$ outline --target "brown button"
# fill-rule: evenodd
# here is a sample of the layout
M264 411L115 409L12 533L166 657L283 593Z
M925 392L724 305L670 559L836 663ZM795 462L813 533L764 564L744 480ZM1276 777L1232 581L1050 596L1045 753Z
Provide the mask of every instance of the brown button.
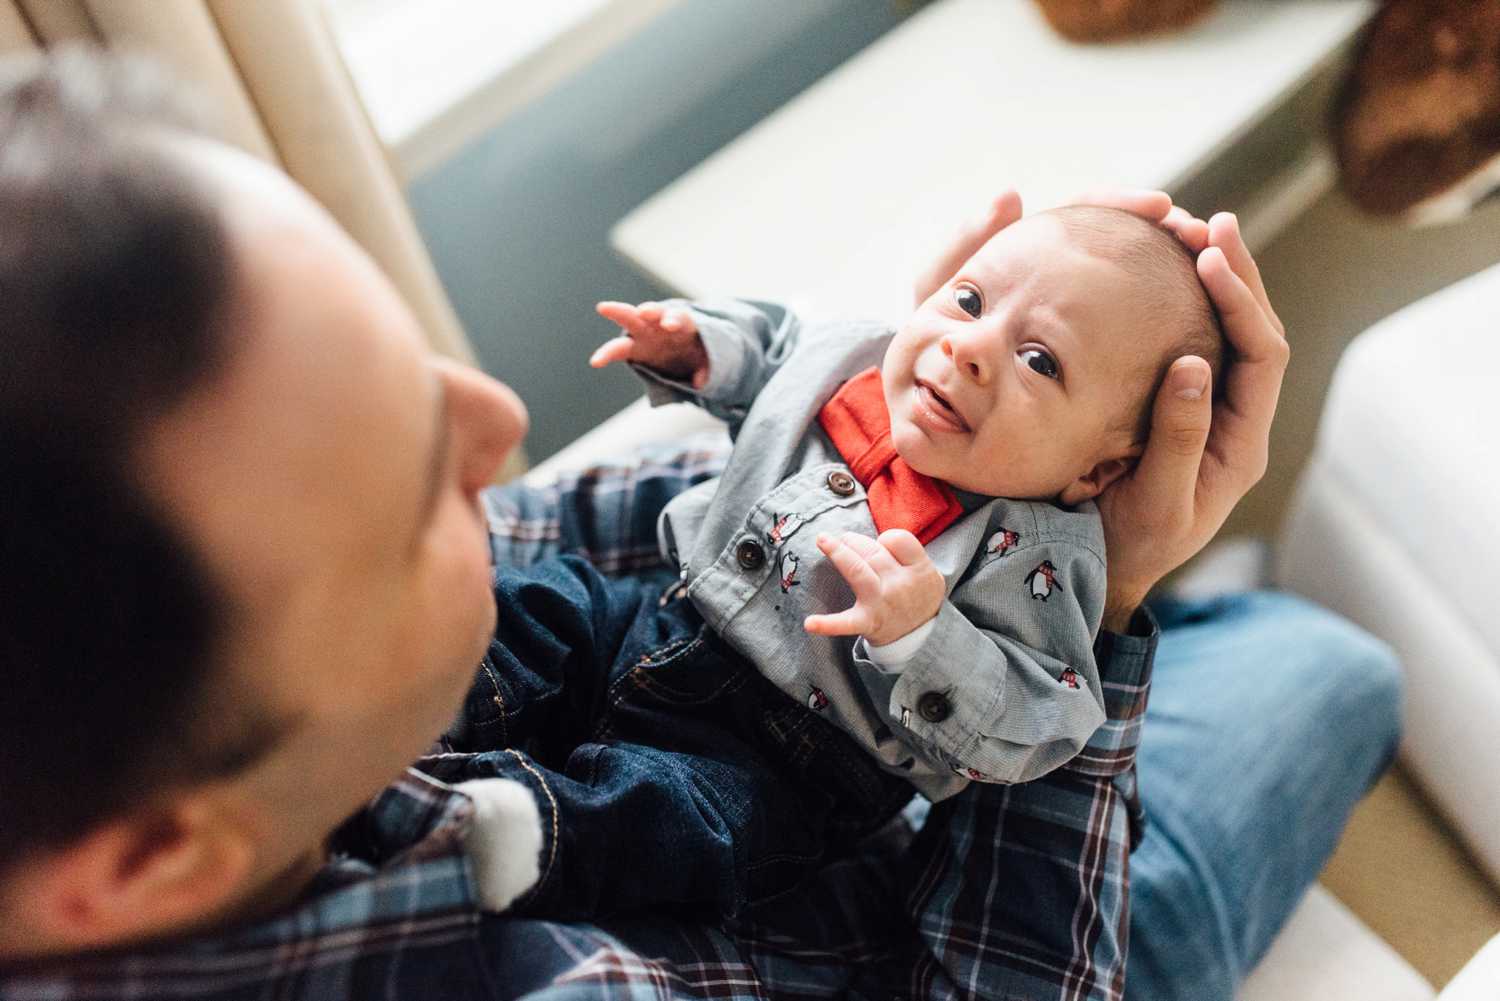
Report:
M850 474L841 470L835 470L828 475L827 484L830 490L838 496L851 496L855 490L855 480Z
M951 706L947 697L939 692L931 691L920 696L918 703L918 712L923 719L931 723L939 723L947 719L951 712Z
M752 539L745 539L739 543L736 549L736 559L740 567L746 570L757 570L765 564L765 551L760 543Z

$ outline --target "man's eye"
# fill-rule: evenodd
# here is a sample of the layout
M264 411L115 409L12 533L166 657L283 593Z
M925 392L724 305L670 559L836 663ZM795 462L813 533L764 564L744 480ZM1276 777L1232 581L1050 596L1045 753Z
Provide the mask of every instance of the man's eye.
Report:
M978 318L981 314L983 306L982 301L977 291L970 287L962 286L954 291L954 300L958 307L972 317Z
M1059 378L1059 371L1056 361L1046 351L1034 348L1022 350L1021 355L1023 360L1031 369L1048 378L1055 379Z

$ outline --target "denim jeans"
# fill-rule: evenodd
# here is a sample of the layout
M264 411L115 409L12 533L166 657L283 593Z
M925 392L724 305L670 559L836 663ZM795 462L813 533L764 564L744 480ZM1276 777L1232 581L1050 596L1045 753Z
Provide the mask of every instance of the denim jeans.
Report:
M1141 795L1148 819L1145 837L1131 858L1132 914L1126 996L1131 1001L1227 1001L1267 949L1332 852L1352 809L1391 760L1399 736L1402 674L1391 650L1356 627L1307 602L1288 595L1260 592L1195 603L1160 602L1153 605L1162 629L1138 767Z
M457 752L509 747L525 751L547 772L560 817L558 859L548 878L519 903L521 912L554 919L579 919L669 905L705 905L731 916L794 889L803 878L893 817L914 794L907 781L886 773L846 735L798 701L785 695L706 627L691 602L675 596L675 578L650 573L609 579L580 557L567 555L527 567L497 567L494 588L501 615L482 669L490 681L474 687L446 742ZM486 754L466 763L467 779L485 775Z

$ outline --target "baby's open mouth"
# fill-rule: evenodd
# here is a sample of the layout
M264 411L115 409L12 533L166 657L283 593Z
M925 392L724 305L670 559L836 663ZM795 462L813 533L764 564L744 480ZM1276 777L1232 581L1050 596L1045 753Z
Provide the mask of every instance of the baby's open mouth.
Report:
M917 392L919 401L942 422L951 425L955 430L970 431L967 423L948 400L929 383L924 380L917 380Z

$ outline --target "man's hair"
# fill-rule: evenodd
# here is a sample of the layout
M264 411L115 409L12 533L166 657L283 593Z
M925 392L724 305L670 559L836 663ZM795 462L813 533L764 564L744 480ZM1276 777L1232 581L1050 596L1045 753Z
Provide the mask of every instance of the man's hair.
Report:
M1138 282L1140 302L1167 332L1164 351L1144 358L1141 369L1125 376L1135 378L1143 388L1141 405L1121 420L1120 430L1130 433L1134 443L1144 443L1149 435L1152 404L1167 372L1177 358L1191 354L1204 358L1210 366L1215 395L1221 393L1220 375L1230 358L1221 321L1196 271L1195 255L1171 232L1129 212L1112 208L1089 206L1068 206L1048 211L1061 221L1069 236L1091 254L1115 264Z
M147 64L70 50L0 62L0 873L35 850L64 845L98 823L173 784L232 772L257 754L247 728L231 720L204 719L227 608L204 564L138 482L131 461L151 423L223 368L228 348L226 312L235 288L229 241L218 212L166 149L168 133L197 131L168 80Z

